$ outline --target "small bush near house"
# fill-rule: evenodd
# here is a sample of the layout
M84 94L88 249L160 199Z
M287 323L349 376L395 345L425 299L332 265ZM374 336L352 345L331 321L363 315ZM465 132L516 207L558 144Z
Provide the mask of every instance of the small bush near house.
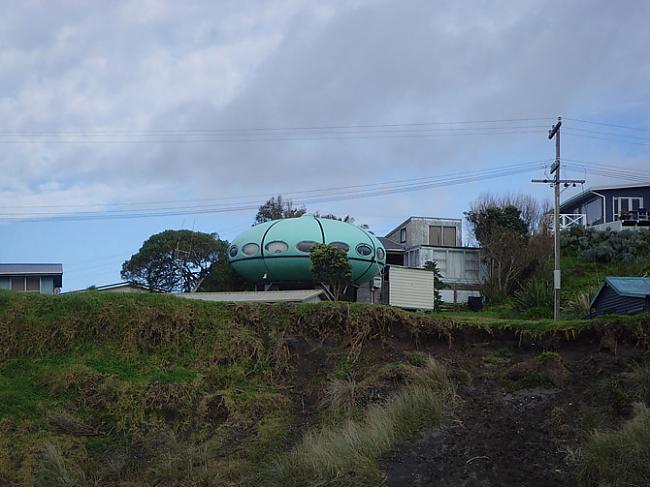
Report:
M581 460L582 466L580 474L580 484L586 486L594 485L615 487L640 486L648 485L650 477L650 410L644 405L638 405L635 416L618 430L610 431L594 431L588 438L584 448Z

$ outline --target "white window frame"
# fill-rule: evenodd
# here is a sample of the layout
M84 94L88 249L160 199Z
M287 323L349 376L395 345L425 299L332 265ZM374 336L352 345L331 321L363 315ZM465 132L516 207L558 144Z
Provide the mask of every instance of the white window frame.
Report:
M639 208L644 208L644 197L614 197L613 200L614 212L614 216L619 219L621 215L621 204L620 204L622 200L628 200L628 210L626 211L631 211L633 201L639 201Z

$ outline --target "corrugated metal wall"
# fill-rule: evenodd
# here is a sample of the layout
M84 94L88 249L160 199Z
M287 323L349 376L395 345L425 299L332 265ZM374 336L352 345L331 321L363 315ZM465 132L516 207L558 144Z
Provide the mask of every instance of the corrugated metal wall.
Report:
M628 314L643 311L645 310L645 298L636 298L621 296L608 286L606 286L602 291L594 303L595 310L592 315L597 316L607 313Z
M389 270L389 305L410 309L417 309L432 310L434 306L434 273L420 269L391 266Z

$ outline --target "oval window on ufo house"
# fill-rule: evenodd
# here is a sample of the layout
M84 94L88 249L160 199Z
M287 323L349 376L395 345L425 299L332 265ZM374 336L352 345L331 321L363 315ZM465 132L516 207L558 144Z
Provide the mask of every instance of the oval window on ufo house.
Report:
M334 242L327 244L334 247L347 253L348 252L350 248L349 245L343 242Z
M288 249L288 245L286 242L280 241L273 241L266 244L265 248L269 253L274 254L282 253L287 251Z
M242 251L245 255L250 256L252 256L258 253L259 249L259 245L255 243L247 243L242 247Z
M377 251L377 257L379 260L383 260L385 257L385 253L383 249L382 248L378 248Z
M318 243L314 241L302 241L297 244L296 245L296 249L301 252L308 253L310 252L313 247Z
M358 254L364 256L368 256L372 254L372 249L369 245L365 244L361 244L357 245L356 250Z
M230 247L229 252L230 257L234 257L236 256L238 251L237 246L234 245Z

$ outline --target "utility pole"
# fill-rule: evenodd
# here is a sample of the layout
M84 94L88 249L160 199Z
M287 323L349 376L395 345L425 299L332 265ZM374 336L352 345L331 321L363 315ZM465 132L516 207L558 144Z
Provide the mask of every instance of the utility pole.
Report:
M554 291L554 320L558 321L560 310L560 296L561 282L560 259L560 185L564 184L566 188L570 184L576 185L584 183L584 180L562 180L560 174L560 129L562 125L561 117L558 117L558 121L549 131L548 138L549 140L555 137L556 149L556 156L555 161L551 167L551 174L554 174L554 178L541 180L533 179L532 183L550 183L554 190L554 220L553 224L554 232L554 271L553 275Z

